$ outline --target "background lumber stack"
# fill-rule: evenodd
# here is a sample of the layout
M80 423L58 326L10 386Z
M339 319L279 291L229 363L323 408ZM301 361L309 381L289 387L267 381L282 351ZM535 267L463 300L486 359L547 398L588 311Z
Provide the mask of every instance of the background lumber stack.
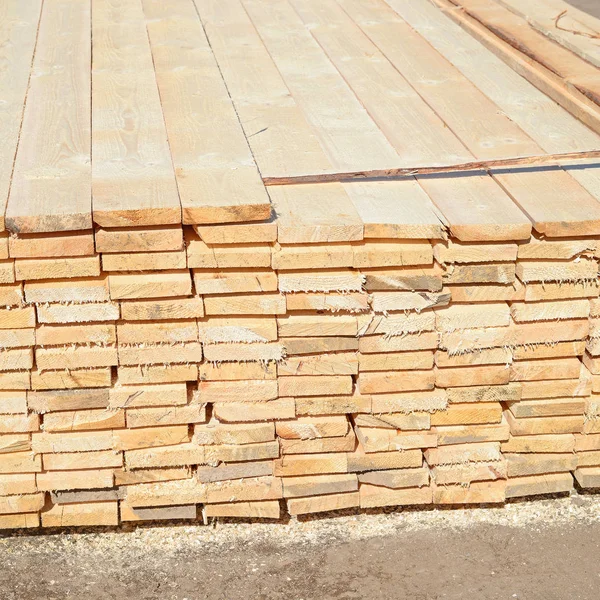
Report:
M502 503L512 498L600 487L600 177L597 165L507 169L390 179L265 186L262 179L458 162L600 148L600 137L513 72L426 0L169 0L97 0L8 2L0 26L0 50L12 55L0 64L0 80L13 82L0 125L9 153L0 155L0 515L0 528L117 525L124 522L229 517L271 519L344 509L358 510L388 506ZM61 96L55 107L44 99Z

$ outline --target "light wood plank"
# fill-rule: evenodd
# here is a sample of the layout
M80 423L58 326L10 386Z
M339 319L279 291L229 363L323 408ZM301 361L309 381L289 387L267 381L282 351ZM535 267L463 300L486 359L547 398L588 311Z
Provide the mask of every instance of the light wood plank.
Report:
M214 57L193 4L187 0L176 0L166 3L161 0L142 0L161 99L182 206L183 223L201 224L251 221L268 219L271 212L270 202Z
M90 67L91 57L90 0L49 0L44 2L40 23L37 44L6 215L6 227L12 231L26 233L92 229L91 203L90 107Z
M104 227L119 227L181 223L181 209L149 44L140 0L94 0L92 17L93 41L92 96L93 209L94 221Z
M3 107L0 111L0 137L3 141L0 151L0 231L5 229L4 216L7 205L13 166L16 154L25 101L36 40L42 4L41 0L29 0L20 2L4 2L0 4L0 103Z

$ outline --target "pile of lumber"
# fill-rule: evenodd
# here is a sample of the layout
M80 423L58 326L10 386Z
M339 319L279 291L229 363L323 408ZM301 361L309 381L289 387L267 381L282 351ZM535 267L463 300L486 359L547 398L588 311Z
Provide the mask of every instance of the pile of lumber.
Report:
M115 526L124 522L227 517L279 519L283 516L390 506L501 503L514 498L600 487L600 172L594 163L322 183L296 184L292 178L349 172L600 149L600 137L513 72L427 0L169 0L94 0L92 12L88 0L13 1L0 21L0 50L11 55L0 71L10 95L0 119L7 162L0 161L0 415L0 529L69 526ZM287 179L287 185L264 185L270 179Z
M244 224L97 229L93 232L5 236L5 264L11 266L15 281L2 286L0 375L2 527L113 525L127 521L175 519L218 516L280 518L282 504L291 515L347 508L421 504L464 504L503 502L508 498L572 490L574 473L580 487L596 487L600 471L600 409L592 391L600 373L597 355L599 302L597 239L569 238L467 243L452 239L369 239L331 243L279 244L276 220Z

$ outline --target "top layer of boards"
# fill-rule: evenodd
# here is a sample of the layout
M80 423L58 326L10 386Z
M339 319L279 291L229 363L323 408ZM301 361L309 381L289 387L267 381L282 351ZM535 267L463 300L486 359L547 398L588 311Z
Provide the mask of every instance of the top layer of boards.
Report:
M429 165L600 149L600 137L512 70L427 0L46 0L6 0L0 7L0 229L19 234L159 225L276 222L280 242L352 241L367 238L441 238L449 235L467 241L527 239L533 230L550 237L600 235L600 170L594 161L559 167L500 169L477 173L407 177L394 180L265 187L262 178Z

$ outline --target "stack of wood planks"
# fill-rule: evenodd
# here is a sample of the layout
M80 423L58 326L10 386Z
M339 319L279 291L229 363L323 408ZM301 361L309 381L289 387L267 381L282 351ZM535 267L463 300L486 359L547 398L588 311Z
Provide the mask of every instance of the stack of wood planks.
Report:
M511 498L600 487L600 171L595 163L309 184L264 185L269 179L600 149L600 137L513 71L426 0L13 0L0 5L1 90L0 229L0 529L118 524L124 522L222 517L261 518L387 506L502 503Z

